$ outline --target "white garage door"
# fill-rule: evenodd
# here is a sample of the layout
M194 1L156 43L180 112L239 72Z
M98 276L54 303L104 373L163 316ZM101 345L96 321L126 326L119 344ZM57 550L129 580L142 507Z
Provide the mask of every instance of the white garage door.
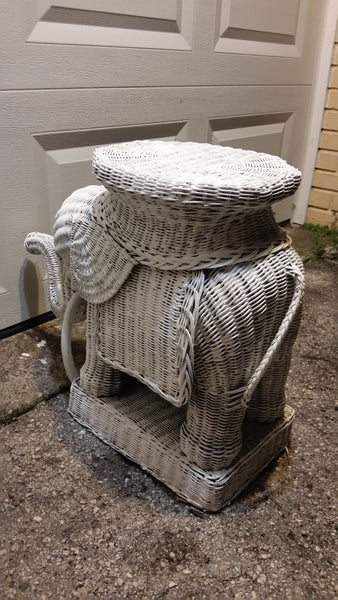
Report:
M89 168L92 148L98 145L131 139L161 137L170 139L203 141L265 151L280 155L296 166L302 167L314 59L317 49L320 15L324 3L313 0L97 0L3 0L0 4L0 42L3 54L0 62L1 98L0 126L1 130L0 161L1 166L0 275L0 329L50 310L45 300L46 270L42 259L24 255L23 243L26 233L35 230L50 232L55 213L65 197L76 188L94 182ZM279 220L289 218L293 201L286 200L278 209Z

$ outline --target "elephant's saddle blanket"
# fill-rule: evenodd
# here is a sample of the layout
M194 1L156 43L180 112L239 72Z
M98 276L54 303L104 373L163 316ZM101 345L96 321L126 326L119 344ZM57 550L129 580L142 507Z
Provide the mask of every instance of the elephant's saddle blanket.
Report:
M194 341L199 309L199 303L203 289L204 275L203 271L165 271L137 265L133 269L116 294L105 302L96 305L97 337L97 349L103 359L114 367L131 375L144 383L162 397L174 405L181 406L189 400L192 388L194 357Z

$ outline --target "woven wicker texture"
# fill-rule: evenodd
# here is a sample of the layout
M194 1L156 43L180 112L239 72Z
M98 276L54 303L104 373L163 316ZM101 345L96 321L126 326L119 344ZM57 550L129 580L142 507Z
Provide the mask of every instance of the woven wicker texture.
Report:
M99 226L93 221L92 212L96 204L103 202L112 195L102 186L89 186L76 191L65 201L57 214L54 228L55 236L55 249L61 261L61 275L64 282L71 281L72 290L80 290L82 298L96 303L104 302L116 292L129 274L135 263L130 257L125 250L116 244L105 228Z
M56 316L62 318L66 306L66 302L74 292L70 287L69 278L65 279L63 285L61 279L61 264L59 256L56 254L54 240L52 236L47 234L43 234L38 232L33 232L28 234L25 240L25 249L32 254L43 254L46 260L48 277L50 284L48 291L48 297L51 308Z
M255 259L287 246L288 242L284 232L276 223L270 206L262 208L252 207L250 211L239 213L233 212L217 214L204 206L196 208L195 204L180 205L173 202L170 211L154 199L117 189L109 195L98 198L91 208L91 219L107 231L118 247L125 248L130 258L141 264L164 270L184 270L214 268L218 266L227 266Z
M199 302L203 290L204 272L166 271L154 270L147 267L137 267L116 295L108 302L99 306L99 314L97 322L97 350L103 361L147 384L149 388L174 405L179 406L186 403L191 395L193 383L194 349L194 340L199 310ZM86 382L81 372L81 385L87 390L87 381L92 382L97 376L95 370L87 373Z
M298 328L303 287L303 265L293 250L285 250L244 266L239 266L230 270L211 270L206 276L203 292L200 302L199 318L195 340L194 385L187 411L187 418L182 428L181 441L182 449L188 457L202 468L211 469L223 468L231 464L238 454L242 445L242 422L247 410L253 420L272 421L282 416L285 404L284 390L292 347Z
M69 411L76 419L109 445L140 465L190 503L210 511L217 511L230 502L284 449L288 442L294 411L287 405L282 417L271 424L255 424L245 423L243 429L245 442L238 460L230 468L218 471L204 471L189 461L180 450L179 431L185 416L184 408L176 409L142 386L122 397L100 399L86 395L76 381L72 383Z
M81 371L80 383L83 391L101 396L114 392L110 389L111 373L107 364L138 379L176 407L188 402L187 420L182 429L182 449L189 458L202 468L213 469L223 468L231 463L240 451L242 443L241 424L248 408L253 420L271 421L281 416L284 409L284 388L288 370L291 350L298 328L303 287L302 262L292 250L284 250L249 264L227 269L190 272L163 271L137 266L120 289L109 301L97 307L96 317L88 320L88 337L94 347L88 347L86 369ZM98 369L98 360L103 366Z
M236 495L287 444L292 418L285 406L284 389L290 362L291 350L299 325L304 282L302 263L274 219L270 204L293 193L299 185L300 173L280 158L258 153L204 144L152 141L138 141L99 148L94 152L93 169L103 186L91 186L75 192L65 201L57 216L55 227L55 248L52 237L34 233L27 240L27 249L45 253L56 292L49 296L58 310L74 292L87 301L87 353L78 382L72 385L70 407L71 413L103 439L146 468L192 503L216 511ZM136 392L127 393L128 386Z
M279 158L260 153L204 144L154 141L136 141L99 148L94 152L93 167L95 174L113 194L95 206L92 217L104 227L108 227L112 236L137 262L162 269L199 269L232 264L262 256L285 245L285 235L277 225L273 217L270 204L293 193L300 183L300 172Z
M300 180L300 172L278 157L265 154L214 145L189 142L165 142L157 140L144 140L101 147L95 150L93 160L93 168L97 178L114 191L118 189L128 191L130 198L133 193L140 194L150 201L165 204L192 204L196 210L204 206L212 211L214 207L237 213L250 210L254 205L260 206L291 195L298 187Z

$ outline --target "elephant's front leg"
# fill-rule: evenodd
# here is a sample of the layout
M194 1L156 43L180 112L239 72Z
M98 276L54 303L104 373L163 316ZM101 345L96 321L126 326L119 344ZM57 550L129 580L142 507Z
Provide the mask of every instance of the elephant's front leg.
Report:
M236 362L231 359L228 349L229 344L223 344L218 336L221 329L220 325L215 319L206 319L207 323L203 323L206 310L202 310L196 337L193 392L188 404L186 420L181 429L181 448L189 460L205 470L218 470L228 467L240 452L242 444L242 424L246 410L241 403L243 390L235 391L238 386L238 378L234 376L237 370ZM208 322L216 324L209 327Z
M200 304L199 317L195 338L194 382L192 394L188 404L186 420L181 429L181 448L190 461L207 470L217 470L227 468L235 459L242 448L242 424L246 410L242 403L243 395L243 377L241 371L241 339L230 302L226 298L222 281L214 283L215 276L210 276ZM218 306L222 306L222 311L218 310Z
M220 470L229 466L241 450L242 442L242 432L241 428L246 409L242 407L238 394L233 395L225 389L215 392L204 388L196 388L187 408L187 416L181 430L181 449L189 460L201 468L208 470Z
M85 393L96 397L109 396L119 393L121 388L122 374L118 371L106 363L98 354L98 345L97 341L98 335L98 317L99 307L88 302L87 315L86 353L86 360L80 371L80 386Z
M246 416L248 420L262 422L271 422L283 416L285 405L285 387L291 360L291 350L297 336L301 317L301 308L299 308L289 329L288 334L283 341L277 354L258 385L250 401Z

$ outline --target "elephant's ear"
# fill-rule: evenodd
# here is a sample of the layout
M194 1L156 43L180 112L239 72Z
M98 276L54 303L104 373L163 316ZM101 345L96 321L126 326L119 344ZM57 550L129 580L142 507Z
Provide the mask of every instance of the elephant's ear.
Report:
M70 267L72 279L80 295L87 300L94 303L102 303L113 297L120 288L131 272L135 263L126 250L120 247L111 236L108 231L92 220L89 210L81 219L73 223L71 229Z
M72 224L77 221L83 218L84 213L90 212L93 205L98 198L110 194L103 186L91 185L80 189L75 190L70 196L65 199L61 207L57 213L54 228L54 239L55 249L57 253L65 262L69 261L69 254L71 241L70 237Z

